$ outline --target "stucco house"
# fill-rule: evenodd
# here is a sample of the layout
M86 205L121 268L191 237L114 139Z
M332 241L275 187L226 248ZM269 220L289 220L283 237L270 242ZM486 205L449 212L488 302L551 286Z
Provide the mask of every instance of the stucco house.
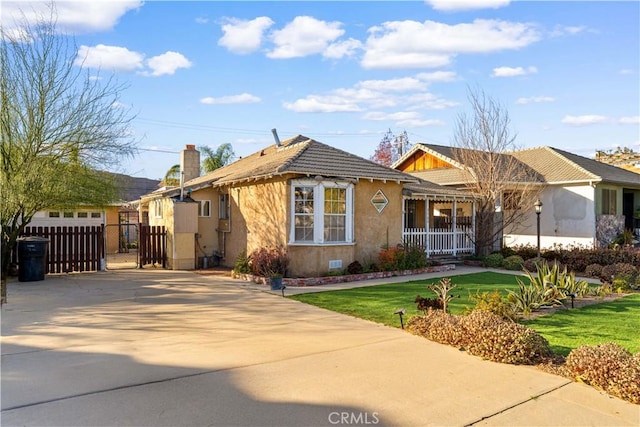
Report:
M626 228L640 235L640 174L609 165L553 147L539 147L509 152L502 155L511 157L533 172L531 184L541 186L540 200L544 204L540 219L541 247L550 247L558 243L565 246L576 245L588 247L606 243ZM457 151L463 149L431 144L416 144L392 166L399 170L432 182L455 189L464 189L470 176L462 171L466 167L459 161L464 157ZM515 245L537 245L537 231L536 216L532 200L531 210L524 222L504 231L504 244L508 246ZM508 203L504 199L501 208L508 209Z
M274 131L276 143L201 177L199 153L192 144L180 153L183 183L180 187L161 190L143 196L140 201L140 215L151 225L164 225L167 232L168 267L175 269L194 269L199 258L216 256L224 266L232 266L239 255L264 247L285 247L290 258L289 273L292 277L312 276L347 267L353 261L374 261L382 247L410 243L429 246L428 228L425 223L433 222L434 210L428 211L406 208L417 200L432 200L432 205L464 206L465 215L472 217L473 201L466 193L427 182L417 177L375 163L301 135L281 142ZM451 226L450 219L438 237L443 241L446 230L450 250L472 250L472 245L465 241L463 231Z

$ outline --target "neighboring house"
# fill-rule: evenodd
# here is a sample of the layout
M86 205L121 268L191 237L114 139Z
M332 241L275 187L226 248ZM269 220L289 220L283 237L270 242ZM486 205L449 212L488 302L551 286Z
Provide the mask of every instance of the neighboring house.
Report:
M503 153L520 162L522 167L532 171L532 184L542 186L541 200L543 207L541 215L541 246L550 247L556 244L589 246L607 243L624 229L630 229L640 236L640 213L640 175L558 149L549 146ZM427 144L417 144L392 166L397 169L438 184L458 189L464 189L469 175L463 172L464 166L458 162L463 157L457 154L458 148ZM536 245L537 237L536 216L532 200L530 213L522 224L504 231L504 245ZM503 196L502 208L508 209L508 202Z
M115 180L120 200L106 207L97 207L85 206L74 209L50 209L36 213L28 226L33 227L45 227L106 226L106 253L115 253L126 247L128 243L136 242L137 238L138 210L134 202L143 195L158 188L160 181L117 174L112 174Z
M140 218L148 218L149 225L164 225L167 231L168 266L173 269L194 269L198 258L217 256L225 266L232 266L239 255L265 247L285 247L290 258L289 274L293 277L313 276L345 268L354 261L365 263L375 261L381 248L410 242L424 246L434 245L437 240L429 241L425 222L434 221L433 206L449 207L449 222L442 224L441 234L431 237L440 239L440 245L450 244L450 251L470 249L472 245L464 240L462 231L450 226L456 214L472 217L473 203L466 193L442 187L362 158L303 136L299 136L275 144L203 176L199 176L199 153L192 144L180 153L184 182L182 188L164 189L143 196L140 201ZM417 208L412 201L423 201L432 200L431 211Z

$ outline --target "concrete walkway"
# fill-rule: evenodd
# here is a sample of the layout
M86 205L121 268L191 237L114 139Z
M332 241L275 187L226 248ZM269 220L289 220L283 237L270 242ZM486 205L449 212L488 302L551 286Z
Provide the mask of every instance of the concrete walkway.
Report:
M1 426L297 426L374 425L418 426L433 425L625 425L640 426L640 407L608 396L591 388L532 368L492 363L399 330L327 311L255 289L241 281L186 272L147 269L49 277L43 282L9 283L9 304L2 307L2 402Z

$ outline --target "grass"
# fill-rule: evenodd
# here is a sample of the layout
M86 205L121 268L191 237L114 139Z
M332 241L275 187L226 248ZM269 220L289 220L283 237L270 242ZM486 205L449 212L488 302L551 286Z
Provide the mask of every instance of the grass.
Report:
M570 350L584 344L590 345L613 341L634 353L640 351L640 335L637 331L640 321L640 294L635 294L615 301L605 302L573 310L561 311L524 322L542 334L550 343L554 351L559 354L567 355ZM427 289L427 285L437 282L439 278L428 280L414 281L341 290L296 295L289 298L330 310L394 327L400 327L399 316L393 313L403 307L407 312L405 319L410 316L420 314L414 302L416 295L427 297L435 297L434 293ZM483 272L474 274L450 276L456 287L451 293L456 296L449 304L449 312L460 315L467 308L473 308L474 302L468 298L477 292L489 292L496 290L506 294L506 289L516 289L515 275L490 272Z
M420 314L414 301L417 295L434 298L435 294L427 289L427 285L438 282L438 279L415 281L324 292L294 295L290 298L313 305L356 317L395 327L400 327L399 317L393 313L400 308L406 308L408 316ZM513 289L517 286L513 275L490 272L450 276L453 283L458 286L450 293L456 296L449 304L449 312L460 315L466 307L471 307L475 304L469 300L469 295L479 292L498 290L506 294L506 289Z
M595 345L611 341L615 342L633 353L640 352L640 334L638 330L640 323L640 294L633 294L620 299L592 305L573 310L559 311L549 316L544 316L522 322L536 330L548 340L554 352L566 356L573 349L583 345Z

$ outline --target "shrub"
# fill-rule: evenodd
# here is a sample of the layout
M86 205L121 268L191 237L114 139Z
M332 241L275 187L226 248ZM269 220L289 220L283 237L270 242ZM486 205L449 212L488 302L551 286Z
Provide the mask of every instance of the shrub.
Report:
M548 341L533 329L524 325L502 319L498 315L484 311L475 311L462 318L461 322L470 340L467 349L470 353L495 362L514 364L535 364L549 359L552 355Z
M467 309L465 314L469 314L472 310L478 310L487 311L495 314L506 320L514 320L517 318L517 314L509 303L507 298L498 291L496 290L490 292L483 292L481 295L478 290L475 295L469 295L469 299L475 302L475 306L471 310Z
M501 318L495 314L480 310L476 310L465 316L457 316L438 310L429 310L425 316L415 316L409 319L407 329L411 332L437 342L464 348L470 353L496 362L516 364L533 364L541 362L551 357L551 352L547 340L529 327L510 321Z
M410 246L406 247L398 246L396 247L385 248L380 251L377 265L380 271L391 271L415 269L426 267L428 263L424 249L418 246Z
M407 324L407 329L413 333L424 337L430 340L444 344L460 347L466 345L467 340L463 329L460 325L460 316L453 315L440 310L429 310L424 316L414 316L410 318Z
M521 245L518 245L511 248L515 251L515 255L519 255L520 256L525 260L532 258L536 258L538 254L537 249L537 247Z
M541 258L536 257L535 258L531 258L524 261L523 268L523 270L530 271L536 271L539 265L547 261L544 258L540 257Z
M516 250L510 247L505 246L501 248L500 253L504 258L507 258L514 255L518 255L517 254Z
M422 268L427 266L427 262L426 253L423 247L412 245L404 248L405 254L403 259L404 263L400 267L401 270L417 269Z
M250 262L250 258L247 254L246 251L242 251L238 256L235 261L233 270L237 273L242 274L247 274L252 273Z
M288 265L288 259L286 249L279 247L274 248L262 248L255 251L250 255L250 263L253 274L264 277L282 277L286 276Z
M636 404L640 404L640 353L633 355L615 343L606 343L601 345L591 346L582 346L571 351L566 360L566 367L574 379L585 383L618 397Z
M599 264L595 263L591 264L589 264L585 269L584 271L586 276L589 277L593 278L597 278L601 277L603 266Z
M502 263L502 267L508 270L518 271L522 269L523 268L524 260L518 255L513 255L504 259Z
M431 309L436 309L443 310L444 306L442 300L439 298L425 298L417 295L414 301L417 305L417 309L421 311L425 314Z
M381 250L379 254L377 265L380 271L391 271L400 270L399 266L403 263L404 254L404 250L399 247L389 247Z
M350 274L359 274L363 273L364 269L362 265L357 261L354 261L347 266L347 272Z
M631 264L627 263L616 263L611 265L607 265L602 268L600 279L606 282L610 282L617 276L633 276L635 277L638 273L638 268Z
M500 268L502 265L503 260L504 262L504 257L499 253L492 253L485 257L484 262L487 267L496 268Z

